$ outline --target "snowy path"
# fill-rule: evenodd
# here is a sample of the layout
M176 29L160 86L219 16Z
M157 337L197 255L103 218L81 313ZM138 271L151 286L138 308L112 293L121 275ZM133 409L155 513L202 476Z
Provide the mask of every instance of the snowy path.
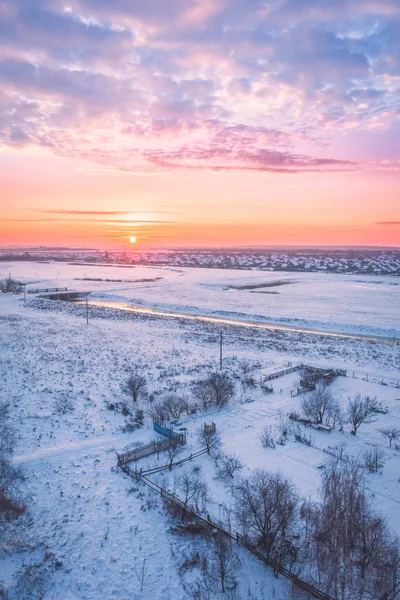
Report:
M126 434L118 434L116 435L106 436L74 443L64 444L45 448L26 454L22 454L14 456L14 461L17 463L27 463L44 459L53 459L63 457L67 457L69 458L75 455L81 455L83 451L88 451L106 449L110 451L113 450L116 444L120 447L126 445L127 441Z

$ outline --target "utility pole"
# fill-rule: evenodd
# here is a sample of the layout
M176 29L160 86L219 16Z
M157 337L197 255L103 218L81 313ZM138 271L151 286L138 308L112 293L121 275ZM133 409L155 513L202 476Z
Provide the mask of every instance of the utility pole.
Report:
M26 282L24 285L24 305L26 305Z
M222 370L222 347L223 339L222 332L220 332L220 370Z
M88 311L88 300L86 296L86 319L87 325L89 324Z

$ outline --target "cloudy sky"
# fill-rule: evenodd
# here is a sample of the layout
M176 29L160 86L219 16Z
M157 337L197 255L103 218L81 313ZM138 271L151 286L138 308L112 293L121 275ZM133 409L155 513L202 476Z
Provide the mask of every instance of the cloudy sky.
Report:
M0 244L82 245L94 247L128 247L131 235L137 238L138 247L198 245L309 244L400 245L400 0L87 0L0 0L0 165L1 203Z

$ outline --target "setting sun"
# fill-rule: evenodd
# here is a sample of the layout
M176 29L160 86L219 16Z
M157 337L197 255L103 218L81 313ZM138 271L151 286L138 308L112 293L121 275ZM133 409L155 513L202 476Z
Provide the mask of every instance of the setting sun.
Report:
M129 240L131 244L135 244L137 240L138 239L134 236L131 236L129 239Z

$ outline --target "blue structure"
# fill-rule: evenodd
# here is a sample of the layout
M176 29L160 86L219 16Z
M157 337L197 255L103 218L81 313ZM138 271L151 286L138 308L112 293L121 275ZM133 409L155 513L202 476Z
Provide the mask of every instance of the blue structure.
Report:
M155 422L153 422L153 429L158 433L166 437L171 438L178 438L182 436L182 434L175 432L170 426L169 428L162 426Z

